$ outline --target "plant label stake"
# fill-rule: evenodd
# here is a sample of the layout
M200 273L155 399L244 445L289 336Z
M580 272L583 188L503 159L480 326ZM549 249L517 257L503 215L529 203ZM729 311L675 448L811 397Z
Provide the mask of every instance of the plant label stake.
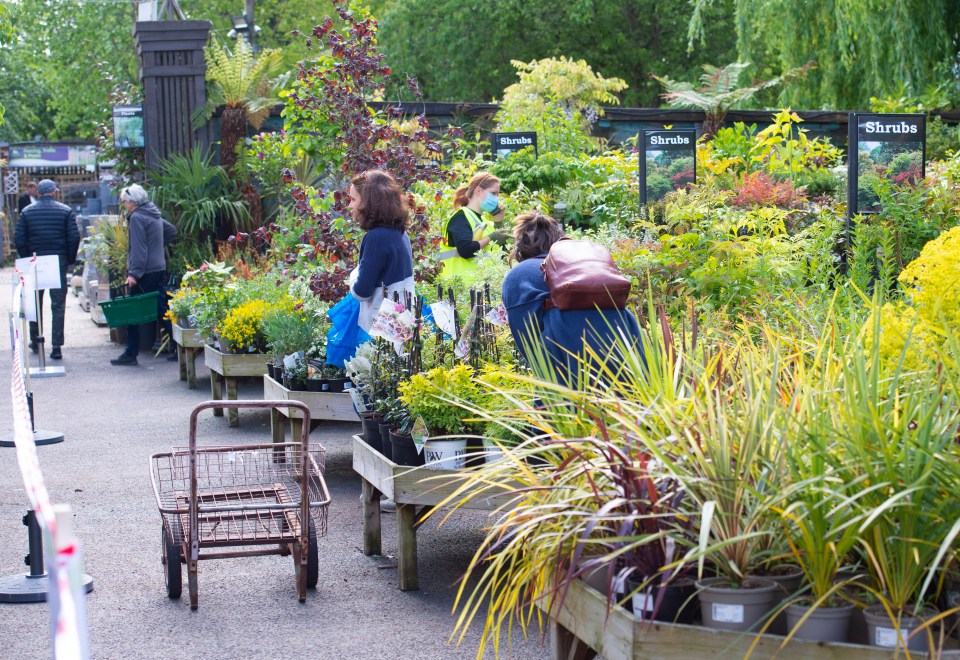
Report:
M427 427L422 417L418 415L411 433L413 441L417 449L418 455L422 453L424 446L429 441L429 436Z

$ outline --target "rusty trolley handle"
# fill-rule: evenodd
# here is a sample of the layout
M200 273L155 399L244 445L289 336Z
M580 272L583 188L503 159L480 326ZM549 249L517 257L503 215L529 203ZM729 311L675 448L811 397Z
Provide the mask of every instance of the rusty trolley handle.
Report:
M189 521L190 549L189 565L191 574L195 574L196 563L199 559L199 510L197 468L197 453L196 449L198 417L202 411L213 408L264 409L294 408L301 411L303 423L301 429L301 457L302 481L300 510L301 528L301 547L305 547L308 542L308 528L307 521L309 513L308 493L306 484L309 453L308 444L311 417L309 407L301 401L255 400L208 400L196 406L190 415L189 439L190 505ZM325 492L325 498L330 496Z

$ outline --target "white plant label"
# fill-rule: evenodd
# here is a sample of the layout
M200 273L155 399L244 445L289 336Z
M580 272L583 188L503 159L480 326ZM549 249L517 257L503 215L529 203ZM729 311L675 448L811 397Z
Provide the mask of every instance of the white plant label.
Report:
M896 630L892 628L878 627L875 630L875 645L879 647L890 648L895 648L898 644L898 635Z
M716 622L727 623L744 623L744 607L741 605L719 604L714 603L712 606L712 617Z
M428 430L424 421L421 416L418 415L411 433L412 438L419 454L421 454L424 446L429 439Z
M448 301L440 301L430 306L436 326L442 331L450 336L454 336L455 332L454 311L453 305Z
M632 598L632 607L634 613L643 612L653 612L655 608L655 599L651 593L647 592L635 593Z
M356 411L359 414L367 412L367 408L359 391L355 388L351 388L346 390L350 395Z

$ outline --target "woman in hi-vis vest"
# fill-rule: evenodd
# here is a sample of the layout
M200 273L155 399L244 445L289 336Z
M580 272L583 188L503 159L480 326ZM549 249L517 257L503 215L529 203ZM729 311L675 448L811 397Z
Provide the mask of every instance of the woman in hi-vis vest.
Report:
M494 228L503 220L503 209L499 202L500 180L495 176L485 173L478 173L464 186L456 190L454 198L454 207L458 209L446 224L439 249L443 268L440 276L470 276L476 269L478 260L484 253L499 250L498 246L492 243L501 243L511 237L511 233ZM481 218L485 212L492 217L486 221Z

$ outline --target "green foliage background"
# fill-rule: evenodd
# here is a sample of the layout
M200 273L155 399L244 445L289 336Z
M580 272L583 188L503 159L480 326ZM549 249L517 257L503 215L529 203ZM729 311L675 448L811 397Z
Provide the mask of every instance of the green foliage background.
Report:
M650 74L694 81L704 63L718 64L739 59L751 62L750 77L767 78L815 58L819 68L804 79L754 100L753 106L791 105L796 108L867 109L871 98L929 97L936 89L940 107L960 107L960 87L953 67L960 51L960 4L955 0L904 0L895 4L873 0L696 0L668 3L657 0L462 0L359 0L354 4L369 8L382 24L378 40L395 77L387 98L398 97L407 75L418 77L427 101L487 102L500 98L505 88L517 80L511 62L562 56L584 60L604 77L622 77L630 86L622 95L623 105L649 107L661 106L659 86ZM136 83L138 70L132 32L135 10L132 3L67 0L0 0L0 99L4 109L0 140L94 138L97 124L108 111L110 90L117 81ZM308 31L333 11L329 2L314 0L258 0L256 7L260 46L283 49L287 71L305 54L302 43L289 36L292 30ZM243 13L242 0L180 0L187 18L212 20L214 32L224 37L231 27L230 17Z

